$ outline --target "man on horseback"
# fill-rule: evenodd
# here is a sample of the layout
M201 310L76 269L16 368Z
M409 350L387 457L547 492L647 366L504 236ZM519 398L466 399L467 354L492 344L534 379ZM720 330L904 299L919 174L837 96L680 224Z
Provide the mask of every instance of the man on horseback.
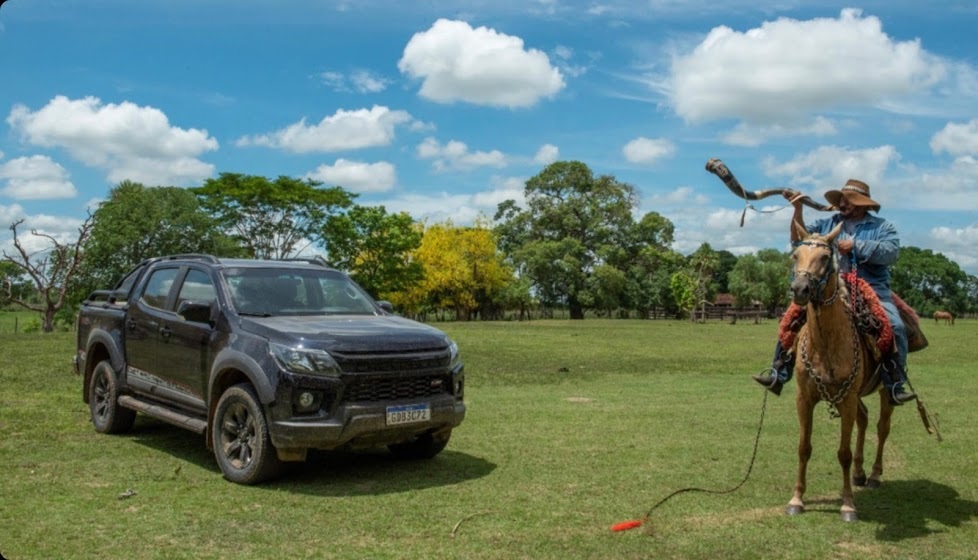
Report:
M841 222L844 228L836 243L841 258L840 267L843 273L855 269L857 276L869 284L877 296L889 320L895 341L896 351L892 357L885 357L881 378L894 405L900 405L918 398L915 394L905 389L908 346L907 331L894 302L890 286L889 267L898 259L899 239L895 227L888 221L878 216L870 215L869 210L880 211L880 205L870 198L870 187L862 181L851 179L839 190L830 190L824 196L839 212L828 218L823 218L804 228L810 233L827 234ZM754 380L776 395L780 395L783 385L792 378L795 358L792 350L783 348L779 339L770 373L752 376ZM792 220L804 226L802 196L789 188L781 194L793 204L794 212ZM789 227L792 244L800 242L799 234Z

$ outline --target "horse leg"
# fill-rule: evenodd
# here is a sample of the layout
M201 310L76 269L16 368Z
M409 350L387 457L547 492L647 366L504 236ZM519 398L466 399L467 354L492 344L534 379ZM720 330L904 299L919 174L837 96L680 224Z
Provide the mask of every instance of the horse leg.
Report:
M799 434L798 456L799 460L796 481L794 488L794 493L785 510L787 515L796 515L804 512L803 496L806 490L807 482L807 465L812 453L812 446L811 441L813 413L815 403L809 399L804 399L800 393L796 400L796 404L799 421Z
M841 420L841 434L837 457L842 470L842 477L843 481L841 515L843 521L849 522L856 521L858 518L854 502L851 478L851 468L853 459L852 444L852 432L858 413L858 399L853 394L846 400Z
M868 411L860 400L857 408L856 423L857 428L855 450L853 458L853 483L857 486L866 486L867 478L864 468L864 450L865 438L868 425Z
M876 456L871 475L866 485L871 488L878 488L881 483L881 479L883 472L883 456L885 444L890 432L891 421L894 408L890 401L885 389L881 391L881 399L880 416L877 426L877 445Z

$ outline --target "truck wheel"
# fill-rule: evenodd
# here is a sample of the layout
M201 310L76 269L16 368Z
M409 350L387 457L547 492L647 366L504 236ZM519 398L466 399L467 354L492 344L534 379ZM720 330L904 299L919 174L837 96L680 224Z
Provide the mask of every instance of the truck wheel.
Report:
M213 447L218 464L226 479L236 483L248 485L260 483L278 474L281 464L269 436L267 422L254 390L248 384L239 384L230 387L225 391L218 402L211 430Z
M451 428L433 433L426 433L415 437L410 440L388 446L389 451L397 458L402 459L416 460L433 458L441 452L448 444L452 432Z
M116 373L109 360L103 360L96 365L91 376L89 387L89 403L91 419L96 431L100 433L112 434L125 432L131 429L136 416L136 411L118 406L119 384Z

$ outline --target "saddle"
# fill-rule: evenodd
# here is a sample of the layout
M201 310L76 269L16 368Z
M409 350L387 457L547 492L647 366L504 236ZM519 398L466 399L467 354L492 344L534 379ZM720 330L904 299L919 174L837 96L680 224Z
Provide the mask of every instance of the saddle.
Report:
M852 272L841 275L850 293L851 303L857 328L863 336L877 361L895 352L895 343L891 324L875 292L869 284ZM908 341L908 352L915 352L927 347L929 343L920 328L919 317L913 309L895 294L891 295L905 327ZM794 348L796 336L807 319L807 308L791 303L780 321L779 338L783 348L788 349Z

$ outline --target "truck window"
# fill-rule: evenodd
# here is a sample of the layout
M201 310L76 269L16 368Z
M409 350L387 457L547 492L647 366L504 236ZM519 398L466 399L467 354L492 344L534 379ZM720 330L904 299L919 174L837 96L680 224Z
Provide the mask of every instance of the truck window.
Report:
M168 295L179 270L178 268L163 268L152 272L140 299L147 305L156 308L165 309Z
M191 301L197 303L212 303L217 299L215 287L209 275L202 271L195 269L191 269L188 273L180 289L177 301L177 309L185 301Z

